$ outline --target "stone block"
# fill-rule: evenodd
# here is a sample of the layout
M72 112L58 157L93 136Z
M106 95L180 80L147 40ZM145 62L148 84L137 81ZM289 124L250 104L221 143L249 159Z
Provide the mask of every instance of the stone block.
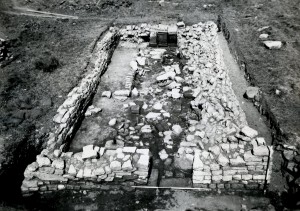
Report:
M231 188L234 189L244 189L245 185L244 184L240 184L239 183L235 184L231 184Z
M253 180L265 180L265 177L267 176L263 175L253 175Z
M242 176L242 180L252 180L253 176L250 174L246 174L244 175L240 175Z
M232 175L225 175L227 176L224 175L222 179L224 181L231 181L232 179Z
M248 137L253 138L255 138L258 134L258 132L257 131L253 129L248 126L246 126L241 129L241 133Z
M268 156L269 154L269 148L266 146L265 146L261 145L263 146L258 146L254 147L252 151L253 151L253 155L260 156Z
M41 155L37 155L36 158L36 162L38 163L39 167L48 166L52 165L51 164L51 163L50 159Z

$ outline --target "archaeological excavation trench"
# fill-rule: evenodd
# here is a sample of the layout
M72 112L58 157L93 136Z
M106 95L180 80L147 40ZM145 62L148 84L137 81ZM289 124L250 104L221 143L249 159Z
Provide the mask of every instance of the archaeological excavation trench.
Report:
M171 25L153 25L145 24L111 28L97 42L87 71L81 82L71 91L53 119L55 126L49 136L48 141L44 149L34 162L27 166L21 188L24 196L36 192L43 193L67 189L75 190L120 188L149 188L153 187L168 188L195 188L201 190L265 190L271 180L273 147L269 146L270 138L266 128L255 108L241 100L239 87L246 84L242 76L232 70L232 59L223 37L218 32L217 24L210 22L186 26L182 23ZM251 128L254 122L256 129Z

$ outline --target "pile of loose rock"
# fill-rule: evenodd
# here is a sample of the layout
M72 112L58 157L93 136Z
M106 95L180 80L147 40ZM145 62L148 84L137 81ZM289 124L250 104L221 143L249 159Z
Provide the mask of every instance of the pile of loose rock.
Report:
M185 82L189 83L192 94L195 98L191 103L192 107L202 120L198 121L190 121L190 126L186 136L186 140L180 143L181 146L178 151L179 157L188 157L192 160L191 154L193 157L193 180L194 186L202 187L221 188L226 186L226 188L244 188L245 185L250 188L258 188L270 181L270 175L272 152L272 148L265 145L264 138L257 138L258 132L247 126L245 115L240 107L238 102L231 87L231 83L222 60L222 53L218 44L216 23L208 22L185 27L180 30L178 35L180 52L184 57L188 58L187 65L182 69L190 74L185 77Z
M138 43L144 42L144 41L149 39L151 27L151 25L145 24L146 23L139 25L128 25L124 28L120 29L121 39L121 40L133 42Z
M130 185L147 183L147 180L149 168L149 149L137 149L136 147L108 148L89 145L84 147L82 152L75 153L71 152L64 153L58 149L51 153L47 150L43 150L41 154L37 156L36 161L27 166L24 175L25 178L22 184L22 189L23 193L35 191L49 191L63 189L72 189L101 188L101 184L105 184L105 182L113 182L116 184ZM90 186L85 185L90 183Z

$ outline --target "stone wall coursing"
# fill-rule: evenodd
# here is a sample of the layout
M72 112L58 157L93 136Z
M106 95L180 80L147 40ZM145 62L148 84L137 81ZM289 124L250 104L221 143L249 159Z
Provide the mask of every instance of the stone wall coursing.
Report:
M57 113L52 120L56 123L55 128L56 128L55 132L51 134L47 143L47 150L53 150L58 148L68 140L72 135L79 119L83 116L87 106L91 100L92 96L95 92L101 75L106 71L106 68L109 62L115 47L118 41L119 35L118 30L111 28L103 38L96 45L93 55L94 61L89 65L94 67L87 72L86 76L81 80L80 84L76 87L68 94L67 98L63 104L58 108Z
M146 184L148 175L150 158L149 149L138 149L135 147L124 147L115 149L111 149L90 145L83 147L83 152L74 153L70 152L65 153L58 149L53 152L55 153L47 153L45 149L42 154L38 155L36 161L28 165L24 173L25 178L21 187L23 193L38 191L50 191L64 189L94 189L103 188L108 181L111 184L117 184L127 186L142 184Z
M300 144L300 138L298 134L288 134L280 125L276 117L272 112L268 103L268 101L260 89L258 93L252 100L254 104L262 115L266 116L269 122L269 125L272 130L273 137L274 143L274 150L281 152L282 156L282 161L281 168L283 179L287 182L288 186L289 192L298 197L300 190ZM235 40L236 35L233 29L230 25L228 21L223 17L219 16L218 21L219 28L223 33L225 37L229 43L230 50L235 57L240 67L246 74L248 80L252 80L248 72L245 59L240 49L238 44Z
M92 67L87 73L78 86L71 91L63 104L58 108L57 113L53 119L55 123L55 131L51 133L45 149L36 157L36 161L28 165L24 173L24 178L21 189L23 193L36 192L34 191L45 192L66 189L78 189L103 188L108 187L102 184L108 182L112 184L130 185L143 184L147 183L148 172L150 156L148 149L136 149L136 147L126 147L114 149L101 147L90 145L84 147L82 152L79 153L67 152L69 141L71 141L72 136L75 131L76 125L84 115L87 107L91 100L97 88L101 75L105 72L119 38L119 31L115 28L111 28L97 44L95 48L90 66Z
M194 87L193 92L194 99L191 103L192 107L198 115L201 121L190 121L190 126L185 140L181 142L178 152L178 157L187 157L193 160L193 184L197 187L205 187L216 186L210 184L220 184L243 189L245 185L249 188L261 188L270 181L270 175L272 163L272 157L273 149L266 145L263 138L258 137L258 132L247 126L246 118L232 89L229 77L223 61L221 48L219 47L217 35L217 25L212 22L207 22L181 28L178 33L178 45L182 56L189 60L183 70L191 74L184 80Z

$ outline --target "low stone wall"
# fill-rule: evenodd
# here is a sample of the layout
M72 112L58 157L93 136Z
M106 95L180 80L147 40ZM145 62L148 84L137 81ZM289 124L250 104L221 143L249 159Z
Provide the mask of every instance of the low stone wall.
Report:
M276 117L270 108L268 101L260 89L252 100L254 104L262 115L266 116L269 122L269 125L272 130L274 144L274 150L281 153L281 169L283 177L283 183L287 183L287 191L291 194L289 198L293 197L299 202L298 198L300 193L300 148L299 142L300 144L299 134L295 134L287 133L280 125ZM237 42L235 41L236 33L230 25L230 24L227 20L220 16L218 19L219 28L223 33L225 37L229 43L230 50L235 57L240 67L246 74L247 77L250 81L254 79L249 75L246 65L246 62Z
M94 60L92 60L89 66L93 68L87 72L86 76L81 80L80 84L71 91L68 95L68 97L62 105L58 108L57 113L52 120L56 123L55 128L56 128L55 132L51 134L47 143L47 150L53 150L59 148L70 139L76 127L76 123L83 117L87 107L91 100L93 95L95 92L99 82L100 77L106 70L108 64L112 55L119 38L119 34L117 29L111 28L103 38L103 39L96 44L93 55Z
M233 143L231 144L221 144L221 152L209 152L205 150L197 150L194 155L193 170L193 181L194 187L200 186L201 187L205 187L209 184L218 184L217 187L228 186L243 189L243 188L250 189L264 188L265 182L269 183L270 181L271 166L272 160L268 160L272 158L273 148L263 145L258 145L255 139L252 144L246 145ZM235 158L229 158L235 154L240 154ZM253 148L254 149L246 151L245 148ZM217 156L217 162L213 161ZM244 150L244 153L239 153Z
M179 158L193 160L193 186L206 188L211 187L222 187L240 189L256 189L265 187L270 181L273 151L272 147L267 146L263 138L258 136L258 132L248 126L245 115L231 87L231 83L223 61L221 48L218 43L217 32L217 25L211 22L207 22L185 27L179 30L178 37L179 41L178 45L182 56L188 59L187 65L182 70L190 72L191 77L184 80L194 87L191 93L195 99L191 103L192 107L198 115L201 121L191 121L189 129L186 136L186 140L182 141L178 150Z
M55 130L50 135L45 149L36 157L36 161L28 165L24 173L24 180L21 189L24 194L37 191L42 192L64 189L80 189L105 187L100 185L105 183L129 185L145 184L147 181L150 156L148 149L136 149L136 147L106 148L90 145L84 147L82 152L79 153L67 152L69 143L76 130L77 125L84 116L86 110L98 86L100 77L106 70L111 57L119 39L119 30L112 27L96 45L86 75L82 80L79 85L72 90L63 104L58 108L57 113L53 119L55 123Z
M70 152L65 153L58 149L51 153L44 150L42 154L37 156L37 160L29 165L27 167L24 173L25 178L21 188L23 193L38 191L43 192L64 189L96 189L106 187L101 185L111 182L113 184L120 184L126 186L141 184L146 184L148 175L150 158L149 149L138 149L135 147L126 147L114 149L107 149L107 148L88 145L83 148L83 152L74 153Z

